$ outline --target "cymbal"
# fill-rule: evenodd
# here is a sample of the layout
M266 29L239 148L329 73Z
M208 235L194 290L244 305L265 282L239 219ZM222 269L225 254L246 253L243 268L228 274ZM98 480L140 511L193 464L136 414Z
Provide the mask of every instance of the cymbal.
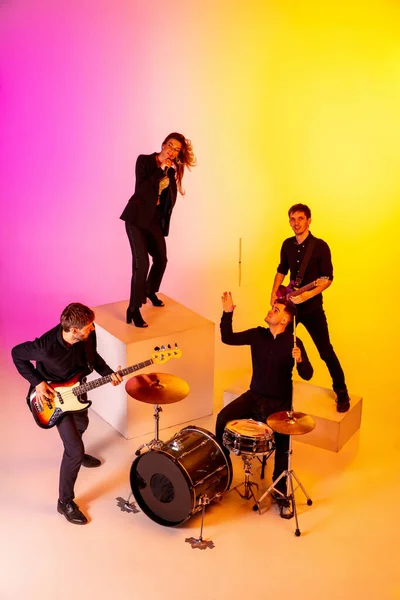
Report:
M171 374L163 373L150 373L135 376L129 379L126 383L125 388L127 393L133 398L142 402L153 404L168 404L177 402L185 398L189 393L190 389L188 384L182 379Z
M312 417L301 412L297 412L281 411L282 412L277 412L271 415L267 419L267 423L275 432L283 434L294 435L300 435L305 434L313 430L316 425L315 421Z

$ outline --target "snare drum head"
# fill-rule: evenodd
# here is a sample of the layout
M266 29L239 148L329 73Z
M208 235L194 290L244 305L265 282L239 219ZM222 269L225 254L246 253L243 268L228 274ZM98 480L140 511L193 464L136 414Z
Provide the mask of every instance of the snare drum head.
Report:
M273 436L273 430L265 423L253 420L254 419L241 419L239 420L232 420L227 423L225 429L226 430L232 433L240 436L252 438L265 437L269 438Z

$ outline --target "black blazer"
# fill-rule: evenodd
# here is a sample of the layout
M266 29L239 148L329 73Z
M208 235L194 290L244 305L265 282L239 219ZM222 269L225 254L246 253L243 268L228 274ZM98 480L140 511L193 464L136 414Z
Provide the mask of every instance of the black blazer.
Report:
M143 229L148 228L154 216L157 205L159 185L160 180L165 176L165 172L158 166L156 159L156 153L149 155L139 155L136 164L135 172L136 176L135 191L129 200L120 218L125 221L132 223ZM177 186L175 178L175 169L168 169L169 185L164 191L162 195L162 202L158 209L160 212L160 218L161 226L164 236L168 236L171 215L177 196Z

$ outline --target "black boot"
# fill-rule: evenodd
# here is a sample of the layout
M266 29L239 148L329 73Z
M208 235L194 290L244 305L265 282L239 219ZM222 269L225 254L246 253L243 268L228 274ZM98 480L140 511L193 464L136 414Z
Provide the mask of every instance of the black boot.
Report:
M164 307L165 305L163 301L157 297L156 293L150 293L152 294L148 294L147 296L155 307Z
M136 308L128 307L126 317L126 321L129 325L133 320L134 326L139 327L143 328L148 327L148 325L143 319L139 308Z
M350 408L350 398L347 389L342 389L344 390L337 390L336 393L337 397L336 399L337 407L337 411L340 412L347 412Z

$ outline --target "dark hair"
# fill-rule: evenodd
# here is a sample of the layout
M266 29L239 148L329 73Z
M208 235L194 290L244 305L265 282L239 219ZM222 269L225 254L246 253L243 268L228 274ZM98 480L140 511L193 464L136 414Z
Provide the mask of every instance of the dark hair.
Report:
M60 317L60 321L63 331L69 332L71 328L75 328L80 329L93 322L95 317L94 312L88 307L82 304L78 303L71 303L64 309Z
M297 307L289 300L285 298L278 298L276 301L277 304L281 304L285 306L285 310L290 316L292 321L297 314Z
M311 211L310 209L307 205L300 203L294 205L290 208L288 212L288 214L289 218L291 214L295 212L303 212L308 220L309 219L311 218Z
M168 135L163 142L162 145L166 144L170 139L174 139L181 143L181 149L175 161L176 163L177 184L179 192L184 196L185 192L182 187L182 182L185 166L190 170L190 168L196 165L196 160L193 149L191 141L185 138L181 133L173 132Z

